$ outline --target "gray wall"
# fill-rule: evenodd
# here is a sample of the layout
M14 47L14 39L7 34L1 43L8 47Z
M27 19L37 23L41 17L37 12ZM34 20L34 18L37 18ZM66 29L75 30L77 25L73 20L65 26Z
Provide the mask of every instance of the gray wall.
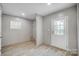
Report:
M36 40L36 21L33 21L33 39Z
M32 34L32 22L26 19L24 19L16 17L5 15L3 15L2 18L2 31L3 37L2 42L2 46L4 46L8 45L22 42L31 40ZM21 28L19 29L11 29L10 26L10 21L18 21L22 23L21 26Z
M49 44L51 44L51 40L50 35L51 35L51 31L48 31L48 29L51 30L50 28L51 28L50 24L51 20L55 19L53 18L57 18L57 17L60 13L64 15L64 16L68 16L68 32L69 30L68 35L69 33L68 37L67 41L68 40L67 44L68 42L68 49L75 50L77 49L77 37L76 39L77 34L77 30L76 26L77 28L76 23L76 19L77 21L76 16L76 11L77 13L76 7L72 7L67 9L66 9L53 13L49 15L45 16L43 22L44 22L43 24L44 26L43 27L44 31L43 29L44 35L44 43ZM59 43L60 43L60 42L59 41Z
M43 20L42 16L38 15L36 15L36 45L38 46L42 44L43 42L43 26L42 28L43 24Z
M70 8L67 12L66 15L68 15L68 36L69 34L68 38L69 36L68 41L68 48L72 50L73 51L77 51L77 7L72 7L74 8Z
M1 50L1 19L2 21L1 17L2 13L1 6L0 7L0 52ZM1 51L0 53L1 55Z
M51 23L50 25L51 19L51 15L47 15L49 16L45 16L43 19L43 40L45 44L50 44L51 40L50 35L51 37L51 33L52 32L48 31L48 29L51 30L50 28L52 27L50 27Z
M77 31L78 36L77 34L78 38L77 36L78 39L77 42L78 40L77 44L78 42L78 56L79 54L79 2L77 5L77 29L78 33Z

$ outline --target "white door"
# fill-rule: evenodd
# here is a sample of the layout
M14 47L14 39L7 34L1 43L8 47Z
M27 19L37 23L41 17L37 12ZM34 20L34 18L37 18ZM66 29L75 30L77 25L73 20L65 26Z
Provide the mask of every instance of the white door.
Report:
M66 49L67 47L67 43L68 45L67 40L67 18L65 17L58 17L60 18L52 19L51 20L51 45L61 48Z

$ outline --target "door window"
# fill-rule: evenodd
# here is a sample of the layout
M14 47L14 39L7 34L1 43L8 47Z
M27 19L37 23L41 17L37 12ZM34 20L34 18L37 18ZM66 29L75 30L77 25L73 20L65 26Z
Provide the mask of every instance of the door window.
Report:
M64 20L55 20L54 23L54 34L57 35L64 35Z

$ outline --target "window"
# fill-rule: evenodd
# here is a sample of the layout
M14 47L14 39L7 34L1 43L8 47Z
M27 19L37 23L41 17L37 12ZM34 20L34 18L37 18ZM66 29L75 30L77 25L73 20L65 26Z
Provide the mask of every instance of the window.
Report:
M21 27L21 22L15 21L10 21L10 28L13 29L20 29Z
M64 20L55 20L54 23L54 34L57 35L64 35Z

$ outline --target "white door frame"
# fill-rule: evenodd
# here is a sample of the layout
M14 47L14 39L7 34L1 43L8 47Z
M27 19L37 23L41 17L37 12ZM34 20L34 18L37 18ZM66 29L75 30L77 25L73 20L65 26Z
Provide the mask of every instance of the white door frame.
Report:
M66 24L65 22L66 27L65 25L66 29L66 33L65 37L66 43L66 48L64 49L69 50L68 47L68 16L64 16L64 17L66 20L65 19ZM51 31L50 35L51 33L50 37L52 41L52 36L51 38L52 34L52 20L54 19L49 20L51 21L50 25L51 23L50 27L51 29L50 33Z

